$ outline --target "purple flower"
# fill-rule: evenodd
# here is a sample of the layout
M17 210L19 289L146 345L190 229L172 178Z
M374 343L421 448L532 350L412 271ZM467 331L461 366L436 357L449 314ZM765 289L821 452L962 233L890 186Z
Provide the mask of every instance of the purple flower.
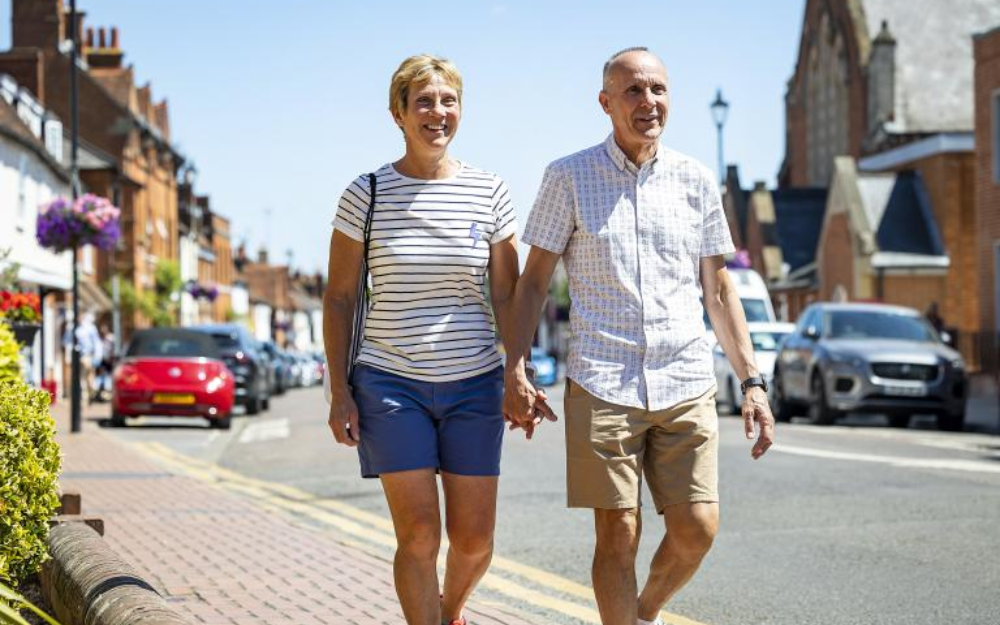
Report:
M92 245L105 250L112 249L120 237L120 210L112 205L107 199L91 194L86 194L71 204L63 198L57 198L41 208L36 230L36 237L40 245L58 252L64 251L85 245Z

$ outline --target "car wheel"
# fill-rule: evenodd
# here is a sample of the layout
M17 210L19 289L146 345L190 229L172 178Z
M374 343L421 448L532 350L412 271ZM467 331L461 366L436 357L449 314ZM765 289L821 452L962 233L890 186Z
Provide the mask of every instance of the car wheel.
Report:
M892 414L888 415L890 427L903 429L908 428L911 418L910 414Z
M830 407L827 401L826 393L821 374L818 371L813 374L811 381L812 400L809 407L808 413L809 421L815 425L830 425L835 421L838 415L836 411Z
M262 406L263 410L267 411L270 410L270 396L266 396L262 401Z
M261 400L259 396L255 396L248 399L246 405L246 413L249 415L256 415L260 413L261 409Z
M111 416L110 423L112 427L126 427L126 416L120 413L113 412Z
M795 408L794 404L786 399L781 380L776 370L772 382L773 386L775 418L777 422L790 422L795 413Z
M956 432L964 430L965 416L965 411L963 410L957 413L944 413L937 415L937 426L939 430Z
M232 418L231 415L226 415L225 417L217 418L209 420L209 424L210 428L215 429L227 430L231 429Z

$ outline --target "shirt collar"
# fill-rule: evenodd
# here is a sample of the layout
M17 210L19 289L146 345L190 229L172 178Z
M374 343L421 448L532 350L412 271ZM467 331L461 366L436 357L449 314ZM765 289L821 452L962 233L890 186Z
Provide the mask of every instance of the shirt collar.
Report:
M630 161L624 151L619 147L614 138L614 133L609 134L604 143L606 152L616 166L622 171L627 171L633 174L637 174L640 168ZM658 143L656 156L642 166L651 168L655 170L663 150L663 146Z

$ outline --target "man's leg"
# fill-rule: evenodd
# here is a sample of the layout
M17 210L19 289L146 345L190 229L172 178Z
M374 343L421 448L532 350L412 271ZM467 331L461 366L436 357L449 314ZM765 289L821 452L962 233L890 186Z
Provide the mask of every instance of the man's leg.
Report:
M410 625L440 625L439 587L436 564L441 538L441 527L436 476L433 468L381 474L380 476L392 516L397 542L397 548L394 561L394 577L396 590L406 621Z
M486 571L492 558L495 522L498 477L489 476L464 476L442 472L446 511L446 524L449 541L442 607L442 616L446 622L460 618L463 607L478 581Z
M592 568L592 581L603 625L636 625L636 598L637 588L635 569L635 559L641 532L641 516L638 508L621 509L595 509L596 543Z
M664 507L664 518L667 531L651 563L649 576L638 602L638 618L653 621L666 604L692 577L711 547L719 526L719 505L715 503L684 503Z

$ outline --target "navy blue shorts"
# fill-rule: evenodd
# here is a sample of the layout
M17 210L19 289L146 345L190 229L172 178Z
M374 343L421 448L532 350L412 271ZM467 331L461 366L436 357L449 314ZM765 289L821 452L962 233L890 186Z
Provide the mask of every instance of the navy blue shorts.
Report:
M467 476L499 476L502 437L505 429L502 411L503 387L503 366L473 377L449 382L428 382L415 380L362 364L356 366L352 376L353 396L359 411L361 438L358 450L363 478L375 478L380 474L426 468Z

